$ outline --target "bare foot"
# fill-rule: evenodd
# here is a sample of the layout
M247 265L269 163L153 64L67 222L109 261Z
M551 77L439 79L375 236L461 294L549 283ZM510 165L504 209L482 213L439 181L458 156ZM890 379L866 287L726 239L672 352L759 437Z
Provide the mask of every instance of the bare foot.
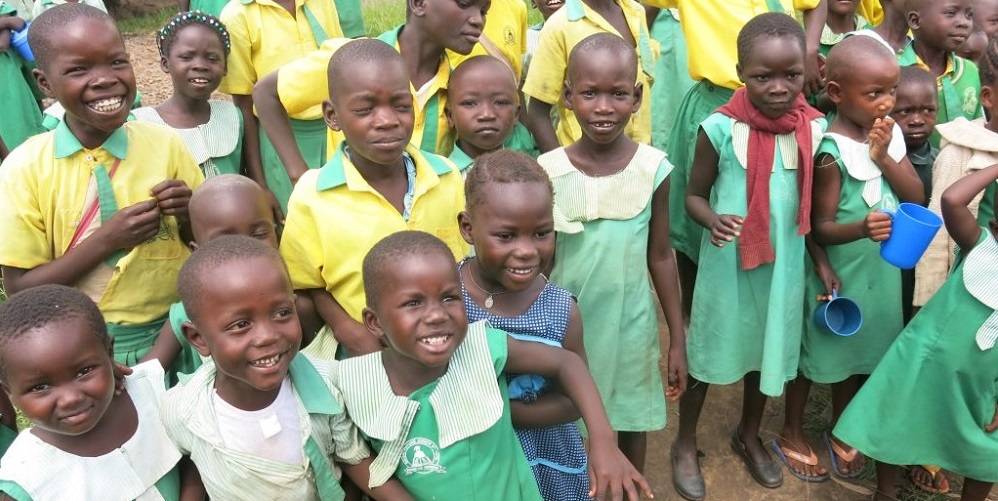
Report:
M818 463L818 458L808 444L803 440L793 440L778 438L775 441L776 447L781 449L786 459L784 462L787 468L798 475L806 477L807 481L822 481L828 479L828 471Z
M832 449L832 453L836 456L838 465L837 474L842 477L856 477L863 469L866 462L866 457L857 450L840 442L835 438L829 435L828 439Z

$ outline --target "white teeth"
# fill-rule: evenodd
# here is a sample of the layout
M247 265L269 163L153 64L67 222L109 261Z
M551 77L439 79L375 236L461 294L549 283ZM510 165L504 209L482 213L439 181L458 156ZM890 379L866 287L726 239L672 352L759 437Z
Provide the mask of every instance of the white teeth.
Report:
M528 275L532 272L533 268L527 268L519 269L511 268L507 268L507 271L513 274L518 275Z
M269 366L277 363L281 359L281 355L279 354L268 358L251 361L250 364L254 366L261 367Z
M444 343L448 340L449 336L447 335L442 335L438 336L434 336L420 339L419 342L429 345L439 345Z
M193 78L188 80L190 81L190 82L198 84L206 84L210 81L209 80L204 78Z
M123 101L122 97L116 97L112 98L108 98L88 103L89 107L99 112L108 112L116 110L122 105Z

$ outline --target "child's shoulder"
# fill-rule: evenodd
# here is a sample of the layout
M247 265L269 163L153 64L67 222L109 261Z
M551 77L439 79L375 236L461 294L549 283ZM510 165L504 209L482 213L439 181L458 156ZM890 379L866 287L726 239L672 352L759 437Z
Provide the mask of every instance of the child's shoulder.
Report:
M15 172L33 168L39 164L45 164L48 159L54 159L55 130L50 130L27 138L24 142L12 150L2 163L4 178Z
M961 147L981 151L998 152L998 135L985 127L986 120L982 118L969 120L964 117L958 117L950 121L937 125L936 129L941 137L940 150L955 147Z

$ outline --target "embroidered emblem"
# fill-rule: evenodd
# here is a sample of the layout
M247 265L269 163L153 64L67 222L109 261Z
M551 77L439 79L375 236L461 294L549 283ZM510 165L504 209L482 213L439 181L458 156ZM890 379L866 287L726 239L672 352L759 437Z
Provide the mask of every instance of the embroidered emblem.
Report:
M408 476L416 474L446 473L446 469L439 464L440 460L440 449L433 441L423 438L412 438L404 444L404 451L402 456L402 460L405 466L405 474Z
M510 26L505 26L503 35L504 39L504 43L508 46L515 45L515 41L516 43L514 32Z
M969 117L974 115L978 108L979 103L978 98L978 92L976 88L968 88L964 90L963 101L963 111L965 115Z

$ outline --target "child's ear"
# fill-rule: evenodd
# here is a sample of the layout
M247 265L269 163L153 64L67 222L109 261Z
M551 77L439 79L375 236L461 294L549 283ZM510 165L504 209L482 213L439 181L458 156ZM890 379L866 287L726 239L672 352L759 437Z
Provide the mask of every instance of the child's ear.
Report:
M826 81L825 90L827 95L830 101L836 104L841 103L842 95L842 90L840 85L837 81L833 80Z
M744 83L744 79L742 73L742 67L740 63L736 63L736 70L737 78L738 76L740 82Z
M906 16L907 23L910 30L918 30L920 27L920 14L916 11L909 11Z
M458 222L460 231L463 238L469 245L474 245L472 233L472 225L471 218L467 211L461 211L458 216Z
M407 0L408 11L411 15L419 17L423 17L426 13L426 0Z
M36 68L32 70L32 74L36 81L37 86L44 92L47 97L55 99L54 93L49 83L47 76L40 69Z
M188 245L190 252L195 252L198 248L198 243L194 241L190 241L192 242L188 242Z
M980 95L980 99L982 107L987 110L990 110L992 105L992 100L995 97L991 95L992 91L990 86L985 85L981 87Z
M324 119L325 122L330 129L338 132L342 130L339 124L337 112L335 105L329 99L323 101L322 108Z
M449 99L445 105L444 113L446 121L449 128L454 129L455 127L452 116Z
M570 100L572 93L571 83L569 80L565 80L563 88L563 92L562 97L563 104L567 109L572 110L572 106Z
M637 83L634 88L634 103L631 112L632 114L637 113L640 108L643 98L643 86L641 83Z
M161 70L165 73L169 73L168 61L166 57L165 56L161 56Z
M376 337L385 345L385 335L375 312L369 307L365 307L362 311L362 316L363 322L368 331Z
M205 341L204 337L193 322L188 321L181 324L181 330L184 337L198 352L202 356L206 357L211 355L210 350Z

